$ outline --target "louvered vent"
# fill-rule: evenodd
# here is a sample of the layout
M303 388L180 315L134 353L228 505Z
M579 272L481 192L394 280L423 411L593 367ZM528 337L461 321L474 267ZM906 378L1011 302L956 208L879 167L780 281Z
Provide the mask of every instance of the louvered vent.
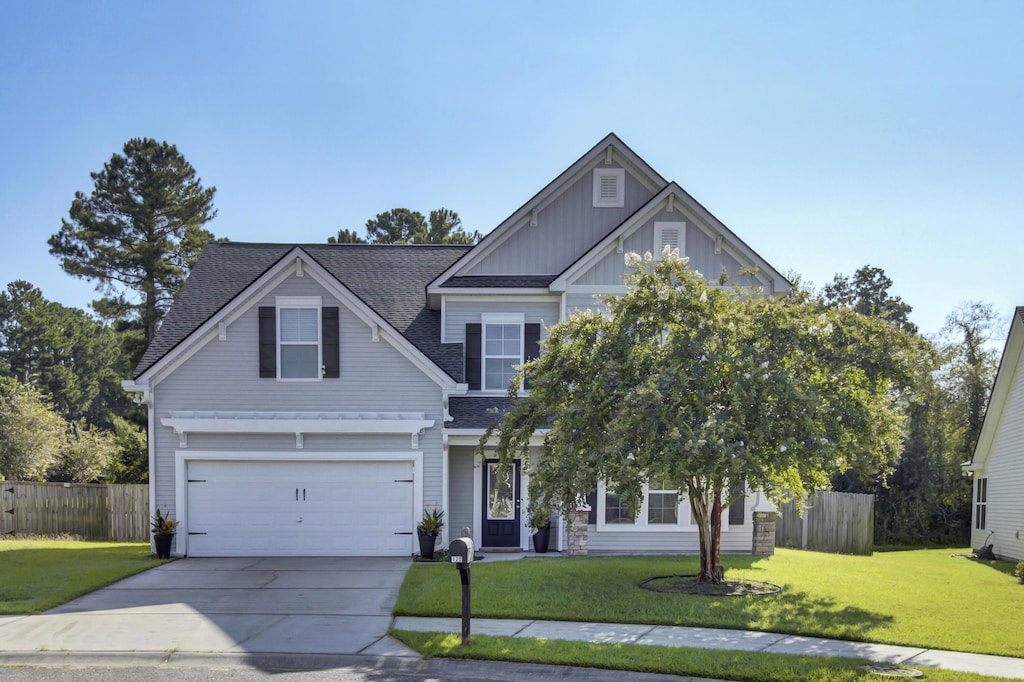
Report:
M624 207L624 169L618 168L598 168L593 171L594 175L593 190L593 207Z
M679 251L680 255L685 255L685 222L655 222L654 254L656 259L661 260L666 246Z

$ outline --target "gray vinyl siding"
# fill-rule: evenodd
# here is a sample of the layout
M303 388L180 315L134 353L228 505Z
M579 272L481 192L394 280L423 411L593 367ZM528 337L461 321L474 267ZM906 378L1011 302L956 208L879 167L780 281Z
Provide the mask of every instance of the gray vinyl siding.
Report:
M373 343L370 329L339 301L334 299L311 278L292 277L252 306L227 328L226 341L209 340L190 358L158 384L154 391L156 469L151 479L155 486L156 505L175 515L174 452L180 448L178 436L159 422L173 411L196 410L247 411L342 411L421 412L436 424L419 436L418 448L412 448L410 436L306 435L302 450L295 448L295 435L188 435L188 450L287 451L299 454L311 451L359 452L423 451L423 496L425 507L440 506L442 498L441 388L384 339ZM340 378L313 382L286 382L258 378L258 305L273 306L277 295L298 296L323 295L323 306L339 305L341 358Z
M619 286L623 284L623 276L626 271L625 254L631 252L642 254L654 252L654 222L685 222L685 254L689 259L689 267L701 272L708 280L717 281L723 270L728 273L730 281L745 286L758 285L750 276L740 276L740 270L752 264L739 262L724 245L720 254L715 254L715 239L711 237L696 223L694 218L681 212L678 206L672 214L662 210L653 218L644 223L623 240L623 253L618 253L615 247L596 263L573 280L570 285L586 285Z
M626 532L606 531L598 532L595 524L588 527L588 547L591 552L609 552L626 553L661 552L687 554L699 554L699 539L697 530L676 532ZM721 549L722 553L748 554L752 553L753 531L750 525L732 527L727 532L724 528L721 537Z
M552 296L549 301L525 300L516 301L514 296L509 296L507 301L445 301L445 342L450 343L465 343L465 325L469 323L480 323L482 314L523 314L527 323L540 323L542 338L547 336L546 328L559 322L560 301L558 296Z
M479 515L474 513L474 482L475 474L481 470L474 466L474 448L470 446L451 446L449 452L449 503L448 518L451 537L460 537L462 528L467 527L474 529L479 519Z
M602 239L630 215L652 198L653 193L637 180L627 167L625 175L625 194L623 208L593 208L593 180L592 169L586 171L555 200L537 213L537 227L530 227L528 219L496 249L467 271L459 274L474 275L518 274L558 274L587 250ZM619 166L604 166L602 161L598 168L610 168Z
M981 548L990 534L994 531L989 540L997 556L1015 560L1024 559L1024 376L1019 356L1013 366L1003 366L1000 371L1010 373L1011 384L1000 414L995 416L999 421L983 470L975 472L974 479L987 478L987 496L986 529L976 529L975 508L976 483L972 490L972 528L971 547ZM1021 324L1015 320L1014 325Z
M602 301L603 296L599 294L583 293L566 293L566 315L571 316L574 312L582 310L591 310L605 312L607 307Z

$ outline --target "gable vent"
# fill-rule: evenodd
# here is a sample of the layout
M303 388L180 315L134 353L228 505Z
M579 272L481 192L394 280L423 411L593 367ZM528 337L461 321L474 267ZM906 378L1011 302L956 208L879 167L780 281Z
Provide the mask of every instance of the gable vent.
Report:
M655 222L654 256L656 260L661 260L666 246L678 250L681 256L685 254L685 222Z
M593 207L624 207L625 170L621 168L598 168L593 171Z

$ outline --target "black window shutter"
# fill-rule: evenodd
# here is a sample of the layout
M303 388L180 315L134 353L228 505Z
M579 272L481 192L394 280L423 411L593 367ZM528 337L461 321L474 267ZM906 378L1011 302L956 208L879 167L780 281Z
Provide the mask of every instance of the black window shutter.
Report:
M524 331L524 343L525 361L537 358L540 354L540 323L526 323ZM527 380L524 385L526 389L530 389L530 382Z
M745 518L745 497L743 485L732 486L731 495L735 496L734 502L730 505L728 515L728 525L743 525Z
M465 365L467 382L469 390L480 390L481 384L482 329L480 323L466 323Z
M258 331L259 335L259 378L276 378L277 374L276 361L277 350L276 345L276 308L271 306L260 306L259 313Z
M324 371L323 378L340 378L340 344L339 307L323 307L321 311L322 323L322 352Z
M586 501L589 507L588 520L588 524L593 525L597 525L597 492L596 490L586 496Z

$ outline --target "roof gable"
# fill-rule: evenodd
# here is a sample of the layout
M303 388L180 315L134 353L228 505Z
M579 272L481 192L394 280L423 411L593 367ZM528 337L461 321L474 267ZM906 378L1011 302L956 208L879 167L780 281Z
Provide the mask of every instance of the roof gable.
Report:
M473 268L479 265L522 230L531 229L545 209L560 198L568 189L579 183L589 183L587 175L593 168L610 167L620 167L626 169L626 182L643 188L649 195L655 193L665 185L665 180L614 134L610 133L557 177L531 198L493 230L475 247L432 281L428 287L428 293L434 296L438 294L451 278L467 276L532 275L554 274L563 266L544 272L473 272ZM592 242L580 246L588 249ZM589 193L589 184L584 185ZM607 211L613 209L597 209Z
M232 242L215 242L206 247L133 374L135 379L152 372L156 366L166 363L169 356L177 354L197 331L227 318L233 308L254 296L254 291L271 285L274 278L287 270L295 258L301 258L320 271L325 283L365 312L367 319L379 317L379 323L392 329L426 359L455 381L462 381L462 350L459 344L439 343L440 314L425 307L424 289L428 281L468 250L469 246L403 246L259 244Z
M1007 339L1000 361L990 396L978 442L970 462L964 463L964 468L969 471L981 468L986 463L1001 422L1008 398L1020 368L1024 350L1024 305L1015 309Z

